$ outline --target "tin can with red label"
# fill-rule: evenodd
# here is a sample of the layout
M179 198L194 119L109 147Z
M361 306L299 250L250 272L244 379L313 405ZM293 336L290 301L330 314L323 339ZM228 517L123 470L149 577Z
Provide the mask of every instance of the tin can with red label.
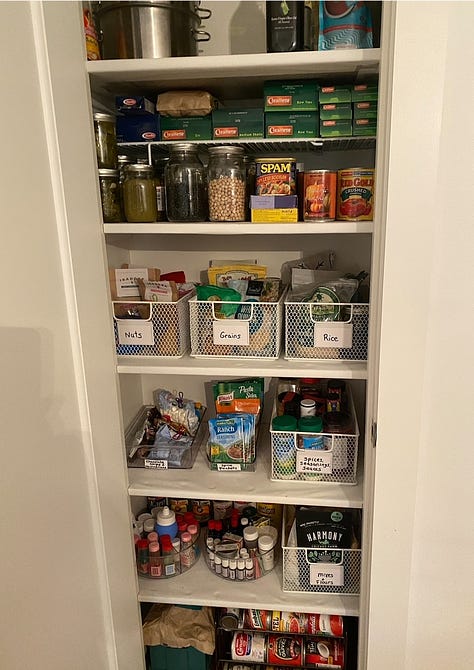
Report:
M266 661L266 637L261 633L256 633L236 632L234 634L231 646L231 656L233 661L249 661L258 663Z
M302 632L315 635L325 635L337 637L342 637L343 633L343 617L337 615L315 614L307 614L307 624L306 629Z
M342 639L323 637L318 637L310 638L305 638L304 645L304 650L305 666L317 668L331 668L331 670L339 670L344 668L344 642Z
M311 170L305 172L304 179L304 221L331 221L335 220L336 212L337 185L337 173L329 170Z
M303 613L299 613L283 611L273 611L271 622L271 629L273 632L292 633L306 633L306 619L307 615Z
M266 631L271 629L271 612L261 609L249 609L245 611L244 620L244 626L249 629Z
M256 195L296 195L296 158L266 158L264 159L256 159L256 176L255 187Z
M351 168L338 171L337 219L352 221L373 220L374 212L375 178L375 170L368 168Z
M298 635L281 635L269 634L267 641L267 662L278 665L291 666L298 666L303 665L304 652L303 643L303 637Z

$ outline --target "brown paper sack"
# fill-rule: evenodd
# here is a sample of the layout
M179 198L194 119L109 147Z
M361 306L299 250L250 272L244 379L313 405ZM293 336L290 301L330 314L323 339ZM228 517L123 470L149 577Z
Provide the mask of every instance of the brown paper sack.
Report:
M155 604L147 615L143 624L143 632L144 644L148 646L165 645L176 648L183 648L191 646L204 654L213 655L215 646L215 630L213 614L213 607L203 607L199 610L189 609L175 605Z
M217 105L217 100L209 93L205 91L195 90L179 90L177 91L171 91L159 94L157 99L156 108L160 115L167 117L187 117L208 116Z

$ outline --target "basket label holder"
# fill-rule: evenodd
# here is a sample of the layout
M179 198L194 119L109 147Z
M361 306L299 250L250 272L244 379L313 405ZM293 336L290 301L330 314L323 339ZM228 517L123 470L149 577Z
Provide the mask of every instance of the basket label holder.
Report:
M311 586L326 587L344 587L344 552L340 550L324 550L306 549L306 560L309 564L309 578ZM309 559L308 552L312 553L317 552L316 561ZM331 552L333 560L329 563L327 559L331 560L331 556L327 556L327 551Z
M305 449L296 448L296 473L303 473L333 474L333 450Z
M213 341L214 345L230 345L249 346L250 342L250 336L249 321L239 320L217 320L213 322Z
M151 320L129 319L116 319L118 338L118 343L121 345L128 345L132 344L137 345L154 345L155 341L153 329L153 324Z

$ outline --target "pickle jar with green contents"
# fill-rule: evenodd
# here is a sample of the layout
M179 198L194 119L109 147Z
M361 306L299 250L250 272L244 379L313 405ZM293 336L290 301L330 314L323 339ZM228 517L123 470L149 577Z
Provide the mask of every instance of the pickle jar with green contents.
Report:
M99 180L103 217L104 223L115 223L124 221L124 217L121 204L119 177L119 171L111 169L99 169Z
M154 174L154 170L152 166L143 164L130 164L125 169L125 178L123 184L123 197L126 222L155 222L157 219L157 210L156 191Z
M94 113L94 125L96 145L97 159L98 167L102 169L117 169L117 150L116 127L116 121L113 115L102 113Z

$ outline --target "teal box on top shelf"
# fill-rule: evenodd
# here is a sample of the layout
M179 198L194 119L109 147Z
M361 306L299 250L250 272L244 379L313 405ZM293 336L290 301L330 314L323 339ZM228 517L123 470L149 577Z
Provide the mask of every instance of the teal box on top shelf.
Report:
M319 84L314 80L292 80L290 81L266 81L264 84L264 104L265 112L280 111L318 111L318 100Z
M323 85L319 91L319 104L338 103L350 103L352 100L352 91L350 85Z
M353 113L354 119L363 118L377 119L378 104L377 101L362 101L358 102L353 102Z
M313 138L318 137L319 117L317 112L283 112L265 112L265 138L289 137L298 138Z
M364 101L378 101L378 86L369 84L354 84L351 93L353 102Z
M210 115L201 117L181 117L177 118L161 116L160 114L161 138L164 141L180 141L203 140L208 140L212 139L212 121Z
M213 135L214 139L237 138L264 138L264 114L263 109L257 108L253 109L237 110L220 109L212 111L212 117Z
M160 120L158 115L129 115L123 116L116 117L116 126L117 142L121 143L134 142L159 141L160 137Z
M348 120L352 119L352 105L349 103L326 103L319 106L321 107L319 112L321 120Z

